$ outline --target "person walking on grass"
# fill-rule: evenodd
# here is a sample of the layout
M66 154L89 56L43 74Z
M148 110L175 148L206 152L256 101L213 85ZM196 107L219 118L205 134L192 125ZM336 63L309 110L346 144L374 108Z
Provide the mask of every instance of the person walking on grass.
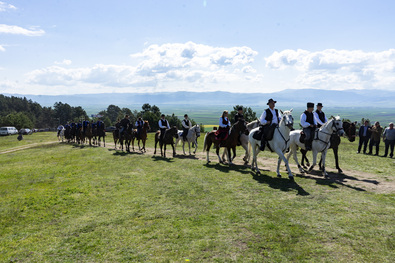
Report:
M390 153L389 157L391 158L393 157L395 142L395 134L394 123L390 122L392 123L389 123L389 127L385 129L383 135L383 139L385 143L385 153L383 157L387 157L388 151L390 147Z

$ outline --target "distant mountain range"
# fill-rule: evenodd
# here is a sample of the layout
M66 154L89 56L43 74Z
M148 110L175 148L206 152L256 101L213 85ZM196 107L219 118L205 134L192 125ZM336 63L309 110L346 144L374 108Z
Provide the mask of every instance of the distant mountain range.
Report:
M211 105L231 105L264 106L269 98L277 100L279 105L287 105L293 107L304 107L307 102L322 102L324 106L337 107L376 107L395 108L395 91L371 90L351 90L345 91L309 89L295 90L288 89L279 92L267 93L248 93L212 92L172 92L137 94L127 93L80 94L80 95L34 95L12 94L3 94L9 96L25 97L39 103L43 106L53 106L55 102L67 103L72 106L93 107L102 107L103 109L112 104L122 107L138 106L139 109L145 102L154 105L202 105L206 106Z

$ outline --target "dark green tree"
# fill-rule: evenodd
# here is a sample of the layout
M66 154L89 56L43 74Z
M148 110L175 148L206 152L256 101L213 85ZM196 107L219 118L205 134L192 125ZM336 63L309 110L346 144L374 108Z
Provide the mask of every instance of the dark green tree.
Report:
M256 114L250 107L244 107L241 105L235 105L229 115L229 118L232 124L234 124L235 115L237 114L237 110L240 106L241 107L243 108L243 112L244 118L247 122L249 122L253 121L257 119Z

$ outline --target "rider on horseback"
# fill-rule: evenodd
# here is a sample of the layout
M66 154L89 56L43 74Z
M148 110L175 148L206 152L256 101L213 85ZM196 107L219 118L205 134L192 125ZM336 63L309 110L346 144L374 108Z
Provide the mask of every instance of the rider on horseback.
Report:
M60 132L65 129L63 125L60 124L57 128L57 137L61 136L60 135Z
M182 122L183 130L183 134L182 134L184 142L185 141L187 141L187 137L189 129L192 127L190 120L188 120L188 116L186 113L184 116L184 120Z
M123 135L124 132L127 128L130 123L129 116L130 115L125 115L125 118L121 120L119 124L120 124L121 129L120 132L120 136Z
M169 122L165 119L165 115L163 114L162 113L161 118L158 123L159 124L160 132L160 141L162 141L165 133L166 129L170 129Z
M216 137L216 139L222 141L226 139L229 133L229 131L231 124L229 119L228 118L228 111L225 110L219 120L219 128L217 132L215 133Z
M316 107L317 107L316 111L312 114L314 114L314 117L317 123L317 127L319 128L325 123L328 121L326 117L324 112L322 111L322 107L323 107L322 103L318 103Z
M85 119L82 124L83 132L84 136L86 134L86 130L89 123L90 122L86 119Z
M243 109L241 106L239 108L238 106L238 111L235 116L234 118L235 122L234 123L238 122L240 120L244 120ZM238 141L237 146L240 146L241 144L240 140L241 132L238 137Z
M141 117L139 117L135 124L135 125L137 129L137 138L140 138L141 132L143 127L143 123L144 123Z
M308 102L307 105L307 110L301 115L300 120L301 126L303 127L303 131L306 137L305 138L305 146L307 151L312 149L312 142L314 138L314 132L316 128L317 124L316 120L313 113L314 109L314 103Z
M262 151L265 149L266 141L272 139L270 135L269 137L270 131L274 132L275 127L278 125L282 118L277 109L274 109L276 101L275 102L272 98L268 100L267 104L269 107L262 114L259 121L260 121L260 129L262 132L261 143L260 150Z

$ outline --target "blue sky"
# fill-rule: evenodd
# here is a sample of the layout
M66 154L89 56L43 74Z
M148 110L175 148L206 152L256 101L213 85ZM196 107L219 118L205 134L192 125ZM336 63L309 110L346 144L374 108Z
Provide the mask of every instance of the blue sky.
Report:
M224 1L220 0L158 1L104 1L96 0L22 1L0 0L0 93L39 94L78 94L82 93L186 91L272 92L281 90L306 88L343 90L354 89L372 89L395 90L395 1L336 1L296 1Z

